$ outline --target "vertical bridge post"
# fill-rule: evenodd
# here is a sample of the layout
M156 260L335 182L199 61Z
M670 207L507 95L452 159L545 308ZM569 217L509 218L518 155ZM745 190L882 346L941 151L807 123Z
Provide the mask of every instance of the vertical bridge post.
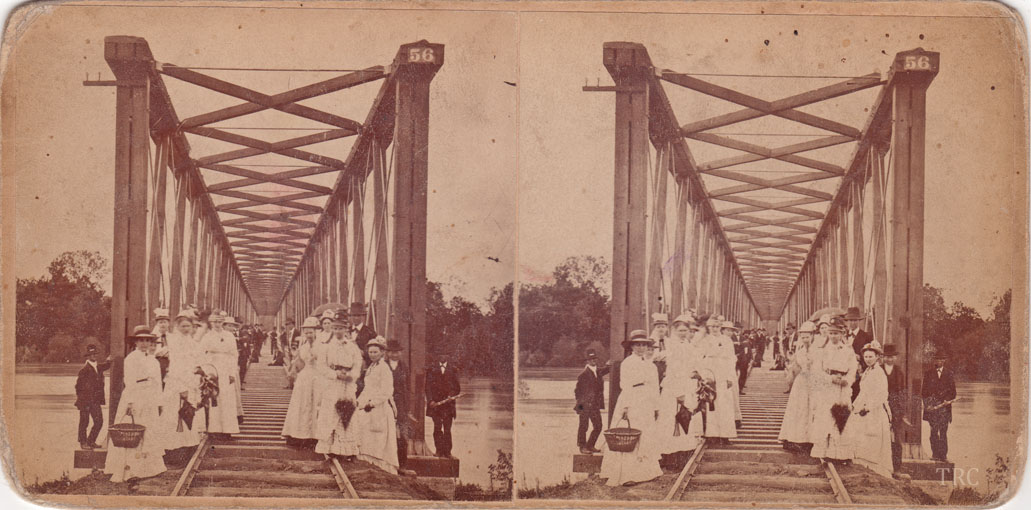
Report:
M395 222L393 236L393 273L388 335L399 342L406 351L412 376L410 380L410 410L413 420L413 453L424 453L425 398L422 390L426 371L426 248L427 224L429 91L430 82L443 63L444 46L422 41L401 46L393 64L396 73L395 124L394 136L396 163L393 195Z
M648 87L652 71L652 63L644 46L636 43L610 42L603 45L603 63L616 84L615 115L615 168L613 260L610 343L609 347L610 359L615 363L623 358L623 342L628 339L630 331L647 327L645 292L646 278L646 260L645 256L649 127L648 115L649 107ZM611 419L619 393L619 369L614 369L611 376L609 413Z
M888 314L890 340L897 345L902 366L908 380L907 385L911 392L909 419L912 426L907 428L904 439L907 457L921 458L921 423L920 406L916 404L922 389L923 365L923 252L926 91L939 69L939 53L924 51L921 47L914 50L898 53L893 64L895 85L893 91L893 174L892 178L893 200L891 211L891 293Z
M130 328L147 322L148 315L146 310L147 270L146 246L148 191L148 159L150 139L149 104L150 78L155 62L146 42L139 37L119 36L105 38L105 58L117 81L116 104L114 238L112 273L112 298L110 351L112 362L109 409L117 409L122 389L123 362L125 354L125 340ZM110 412L108 424L113 424L116 412Z

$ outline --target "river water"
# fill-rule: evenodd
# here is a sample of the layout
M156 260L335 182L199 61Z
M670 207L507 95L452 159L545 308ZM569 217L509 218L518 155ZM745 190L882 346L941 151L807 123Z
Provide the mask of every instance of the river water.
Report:
M78 411L73 405L75 399L74 388L78 365L31 364L17 366L15 378L15 407L4 410L12 440L16 474L23 483L28 484L56 479L67 473L72 479L87 475L89 470L73 469L73 451L78 449L77 434ZM457 418L452 427L454 442L453 455L460 459L460 481L488 486L490 481L487 469L497 458L497 449L512 453L513 413L513 385L511 381L479 377L472 377L461 380L463 396L458 400ZM432 421L427 418L426 438L432 446ZM97 443L102 443L107 434L106 425ZM104 406L105 421L109 410Z
M559 369L521 369L519 373L517 442L515 480L523 487L545 486L560 483L566 478L574 482L586 476L572 474L572 458L578 451L576 440L578 418L573 409L575 402L573 397L576 379L582 368ZM969 482L983 488L985 482L985 469L994 467L996 453L1015 461L1016 440L1011 433L1010 402L1010 389L1007 383L962 382L957 384L958 401L953 404L953 422L949 429L949 459L966 473L974 468L969 477ZM930 458L929 429L927 423L923 422L923 449L926 457ZM598 442L599 449L604 439L603 435Z

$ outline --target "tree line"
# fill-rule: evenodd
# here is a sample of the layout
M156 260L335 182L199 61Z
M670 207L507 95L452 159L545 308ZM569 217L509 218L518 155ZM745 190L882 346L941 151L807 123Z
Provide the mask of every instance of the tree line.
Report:
M553 270L551 280L545 283L523 283L520 288L519 341L519 361L521 367L579 367L583 365L585 351L595 349L604 361L608 354L611 267L602 257L574 256L566 259ZM992 300L990 316L983 317L973 308L959 301L946 305L941 288L924 284L924 335L929 351L943 351L950 357L950 362L958 377L965 380L1007 380L1009 373L1010 317L1012 294L1010 289Z
M17 278L16 301L16 362L81 362L86 345L93 343L99 347L102 359L107 353L111 322L111 298L103 291L103 282L110 277L110 264L99 252L82 250L63 253L51 262L45 275L38 278ZM484 310L461 295L445 301L440 283L427 281L427 352L447 352L458 366L469 375L513 376L514 331L513 284L492 290Z

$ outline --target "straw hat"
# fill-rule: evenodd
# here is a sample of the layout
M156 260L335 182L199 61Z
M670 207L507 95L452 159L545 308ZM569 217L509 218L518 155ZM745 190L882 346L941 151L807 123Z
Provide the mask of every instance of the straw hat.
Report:
M387 350L387 341L381 336L377 336L376 338L370 339L366 346L366 349L373 346L377 346L382 350Z
M799 333L805 333L803 332L814 333L817 331L817 327L813 322L809 321L804 321L798 330Z
M652 326L663 325L669 325L668 319L668 315L664 313L654 313L651 315L652 321Z
M307 317L302 325L302 329L305 328L309 328L316 329L320 327L320 322L318 318L314 317Z

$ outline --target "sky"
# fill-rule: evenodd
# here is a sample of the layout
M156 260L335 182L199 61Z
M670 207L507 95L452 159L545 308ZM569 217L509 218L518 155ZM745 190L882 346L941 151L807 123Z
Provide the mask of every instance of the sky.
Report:
M445 63L431 84L429 147L428 275L431 280L447 283L446 290L484 304L492 289L514 281L517 91L503 82L517 82L515 16L507 13L412 13L330 10L287 10L62 6L36 17L15 43L3 88L14 129L3 138L14 153L3 169L15 184L17 224L16 276L33 277L44 274L48 263L65 250L97 250L110 259L112 250L115 88L82 86L83 79L114 79L102 55L105 35L132 35L146 38L157 61L182 66L341 69L356 69L391 63L400 45L424 39L445 45ZM262 73L231 71L200 71L271 94L334 76L323 73ZM164 77L180 119L235 104L241 101ZM303 102L363 122L382 81ZM311 126L279 112L264 112L256 116L225 121L223 125ZM311 146L313 151L344 160L353 142L353 138ZM195 157L238 148L188 135ZM298 136L309 133L247 131L239 134L268 139ZM205 173L208 184L219 182L218 174Z
M1021 275L1026 239L1026 132L1024 124L1025 65L1011 23L1003 19L834 16L795 16L652 14L524 14L521 19L520 178L519 264L521 281L546 282L552 269L567 256L585 254L612 258L613 157L614 94L583 92L582 86L613 83L602 63L602 44L607 41L631 41L645 44L656 67L691 73L861 76L873 72L886 73L896 53L920 47L941 53L940 71L927 92L925 282L944 289L947 302L962 301L987 315L993 297L1002 294ZM826 80L703 78L771 100L833 83ZM664 87L681 124L740 108L683 92L668 82ZM876 95L875 90L841 98L824 110L806 110L861 128ZM700 145L690 144L699 163L727 156L699 153ZM848 153L827 154L828 160L847 167ZM773 147L797 140L764 140Z
M482 303L492 289L519 277L524 283L546 281L554 267L568 256L595 255L611 259L614 100L611 93L584 93L582 85L611 82L601 62L602 43L610 40L644 43L657 66L683 72L746 74L811 74L853 76L887 71L894 53L918 47L941 53L941 71L928 90L926 195L925 282L945 289L945 296L986 311L993 297L1013 285L1025 248L1027 187L1021 51L1010 20L964 17L760 15L756 13L686 14L452 11L296 10L62 6L32 20L14 45L4 81L5 114L14 128L3 137L10 155L3 170L13 185L17 219L16 272L20 278L42 275L49 261L65 250L90 249L111 257L114 135L114 89L82 86L84 77L112 79L101 52L104 35L137 35L147 39L158 61L185 66L356 68L389 63L400 44L424 39L446 45L446 61L431 87L428 271L431 280L449 282L449 290ZM825 80L711 79L770 100L829 83ZM237 102L166 79L180 118ZM362 120L379 84L313 101L313 105ZM311 74L243 75L213 72L271 94L325 77ZM727 111L727 107L666 86L681 123ZM874 92L847 97L815 112L860 128ZM692 144L700 162L723 156ZM201 153L222 148L191 139ZM345 156L349 140L325 150ZM848 150L827 155L845 165Z

